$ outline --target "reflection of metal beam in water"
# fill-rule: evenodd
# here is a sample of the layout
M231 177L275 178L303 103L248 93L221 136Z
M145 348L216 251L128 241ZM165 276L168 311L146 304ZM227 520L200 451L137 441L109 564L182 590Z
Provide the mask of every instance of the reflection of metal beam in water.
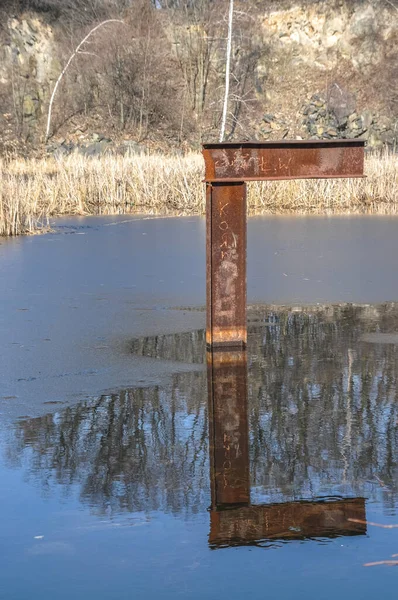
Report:
M268 539L301 539L309 537L333 537L345 535L357 535L366 533L366 525L349 520L366 521L364 498L293 502L268 505L250 505L250 487L247 400L247 355L245 351L218 351L207 352L208 379L209 431L211 491L212 501L210 516L209 544L213 549L234 545L255 544Z
M227 505L247 504L250 498L248 440L247 401L247 363L246 352L242 351L230 352L215 351L207 353L208 367L209 429L210 460L212 501L212 508Z
M220 511L212 511L209 539L209 544L213 549L227 546L253 544L266 540L279 539L288 540L318 537L332 538L339 536L361 535L366 533L366 524L353 522L349 519L366 520L365 509L365 499L361 498L328 501L293 502L270 505L247 506L242 508Z

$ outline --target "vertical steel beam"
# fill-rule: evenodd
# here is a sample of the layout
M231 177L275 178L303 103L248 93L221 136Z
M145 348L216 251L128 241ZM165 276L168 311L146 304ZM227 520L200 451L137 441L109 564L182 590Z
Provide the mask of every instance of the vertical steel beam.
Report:
M248 432L247 399L247 357L245 351L216 351L207 353L208 375L209 435L211 482L212 506L213 511L226 506L237 505L247 505L250 499Z
M207 183L206 188L207 258L207 315L206 342L209 347L237 347L244 348L247 341L246 308L246 229L247 225L246 208L246 184L242 182L229 182L225 183Z

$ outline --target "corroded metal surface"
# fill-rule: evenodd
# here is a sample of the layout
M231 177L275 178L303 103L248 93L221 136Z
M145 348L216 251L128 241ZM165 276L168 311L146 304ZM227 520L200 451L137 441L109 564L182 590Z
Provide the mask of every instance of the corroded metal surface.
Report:
M243 347L246 343L247 336L246 319L246 185L242 183L231 184L207 184L207 316L206 343L215 347L219 345L238 346Z
M303 141L227 144L204 144L203 149L203 154L205 161L205 181L210 182L269 180L282 180L304 178L325 178L362 177L364 170L364 140L344 140L324 141L310 140Z
M250 497L247 407L247 361L246 352L242 351L231 352L215 351L207 353L208 375L209 435L212 505L213 509L219 506L248 504Z
M312 537L331 537L357 535L366 534L366 526L365 499L361 498L331 501L307 502L295 502L267 505L249 506L211 512L209 543L212 548L250 544L267 540L278 539L290 540ZM361 521L361 523L354 522L350 519Z
M245 346L247 338L246 319L246 181L263 180L280 180L304 178L327 178L362 177L364 169L364 140L301 141L260 142L204 144L203 149L206 170L207 200L206 216L207 226L207 317L206 341L209 346Z

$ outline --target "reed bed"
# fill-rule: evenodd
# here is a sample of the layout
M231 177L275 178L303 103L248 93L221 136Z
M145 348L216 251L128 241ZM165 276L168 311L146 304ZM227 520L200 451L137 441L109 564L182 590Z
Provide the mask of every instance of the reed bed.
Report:
M203 178L204 166L201 154L190 154L183 157L166 157L162 155L130 156L105 156L100 158L90 159L75 155L60 159L53 158L0 160L0 235L15 235L23 233L33 233L47 227L49 217L65 215L90 215L135 213L166 215L204 214L205 204ZM386 152L381 155L367 155L366 160L366 179L348 180L301 180L278 182L258 182L248 185L248 208L250 214L279 214L284 213L307 214L348 214L353 213L398 214L398 155Z

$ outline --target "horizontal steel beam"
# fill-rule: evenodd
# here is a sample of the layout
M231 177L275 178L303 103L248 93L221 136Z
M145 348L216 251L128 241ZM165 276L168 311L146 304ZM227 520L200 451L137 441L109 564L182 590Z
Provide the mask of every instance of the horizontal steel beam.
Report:
M364 150L365 142L361 140L334 140L330 141L308 140L294 140L292 141L263 142L222 143L204 144L202 152L205 160L205 182L222 182L270 180L282 180L306 178L349 178L364 177Z

